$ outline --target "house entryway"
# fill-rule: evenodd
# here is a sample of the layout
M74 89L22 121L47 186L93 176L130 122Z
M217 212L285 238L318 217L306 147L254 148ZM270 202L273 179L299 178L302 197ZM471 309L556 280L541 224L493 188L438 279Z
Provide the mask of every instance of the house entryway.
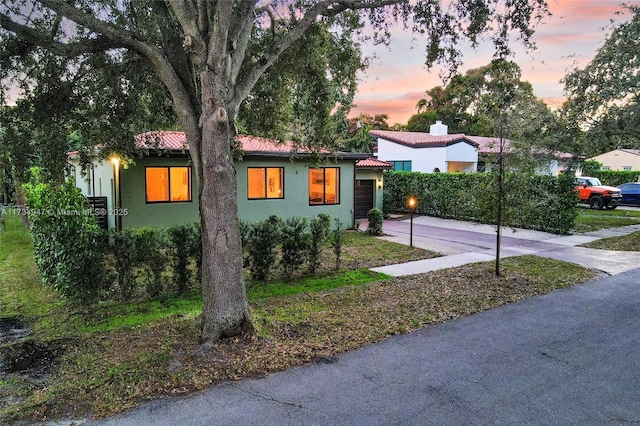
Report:
M375 180L356 180L355 187L355 205L354 209L355 213L355 219L359 219L366 218L368 211L374 207L374 196Z

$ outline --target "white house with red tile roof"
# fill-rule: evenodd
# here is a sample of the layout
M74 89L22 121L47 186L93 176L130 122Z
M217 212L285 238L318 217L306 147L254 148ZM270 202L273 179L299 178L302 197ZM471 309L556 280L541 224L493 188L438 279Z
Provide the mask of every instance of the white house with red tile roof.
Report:
M378 139L377 157L381 160L393 163L395 171L414 171L426 173L439 172L472 172L476 171L478 159L478 145L463 134L448 134L446 125L437 120L436 125L432 125L429 133L421 132L410 132L379 130L371 130L370 134Z
M371 130L370 134L378 139L377 158L392 163L395 171L413 171L426 173L441 172L466 172L487 171L491 169L492 157L500 152L500 138L490 137L470 136L463 134L447 134L448 128L440 120L430 127L430 133L420 132L405 132L378 130ZM538 167L538 173L556 175L565 169L572 155L564 153L556 153L553 158ZM509 140L503 139L503 152L508 154L510 150Z
M274 214L284 219L294 216L315 217L321 212L339 218L345 227L353 226L356 219L364 217L371 207L382 207L382 171L391 168L391 164L370 158L365 154L341 152L331 153L327 151L314 152L290 141L282 143L254 136L240 135L236 137L241 160L236 161L238 205L239 216L250 222L262 220ZM108 195L109 227L134 228L145 226L165 227L198 221L198 191L185 134L173 131L154 131L135 136L136 146L146 153L126 167L112 165L107 162L95 166L105 181L101 187ZM77 186L88 196L96 193L78 171Z

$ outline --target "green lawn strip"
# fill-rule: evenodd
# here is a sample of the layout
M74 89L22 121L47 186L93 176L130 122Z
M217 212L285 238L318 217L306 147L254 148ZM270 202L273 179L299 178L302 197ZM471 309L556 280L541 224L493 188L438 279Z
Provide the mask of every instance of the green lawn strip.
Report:
M250 301L254 301L277 296L290 296L300 293L321 291L351 285L359 285L382 280L390 279L391 277L387 275L378 273L365 269L359 269L357 270L348 270L320 277L308 277L292 280L293 281L281 280L271 281L266 284L256 283L251 284L247 289L247 294Z
M29 233L22 224L22 217L17 215L6 215L6 230L0 234L0 318L13 317L18 316L30 324L34 331L46 339L51 339L71 333L73 326L68 319L68 307L65 301L58 296L55 291L42 285L35 263L31 238Z
M574 232L581 233L595 231L600 229L604 229L640 224L640 211L628 210L593 210L581 209L576 219Z
M581 246L584 247L604 250L621 251L640 251L640 231L626 235L607 238L594 241L590 243L584 244Z
M95 334L79 341L61 358L58 368L47 383L30 392L23 403L0 408L0 422L19 419L34 421L57 417L72 410L78 418L90 413L98 417L112 414L135 406L146 400L163 396L184 394L207 387L219 381L259 376L382 340L390 336L474 313L593 279L595 272L568 263L531 256L503 259L502 276L495 277L493 261L407 277L387 279L359 285L350 285L324 291L304 292L293 295L254 299L251 303L256 335L222 340L206 352L199 350L199 321L196 317L175 315L136 327L125 327Z
M94 333L114 330L125 327L134 327L152 323L157 320L174 316L190 316L194 317L200 314L202 310L202 298L200 293L195 292L180 299L169 299L158 301L137 302L135 303L109 302L98 304L82 314L85 324L80 327L81 332ZM391 278L389 276L366 270L348 270L328 276L320 277L309 277L285 281L273 281L265 284L255 283L248 286L247 293L250 301L279 296L288 296L300 293L326 290L349 285L358 285Z

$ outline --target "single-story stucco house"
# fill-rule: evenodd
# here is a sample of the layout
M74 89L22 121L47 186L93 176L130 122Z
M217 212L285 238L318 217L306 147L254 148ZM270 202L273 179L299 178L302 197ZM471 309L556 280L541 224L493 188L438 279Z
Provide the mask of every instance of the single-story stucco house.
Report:
M323 213L339 219L346 228L354 226L356 219L363 218L371 207L382 208L383 170L392 168L391 164L371 158L367 154L340 152L327 154L326 159L319 163L310 150L295 148L292 142L282 143L254 136L239 135L236 139L242 152L242 160L236 162L238 205L239 217L249 222L257 222L275 214L284 219L295 216L311 218ZM155 131L136 136L136 145L146 154L126 167L116 158L81 169L77 156L69 155L77 187L91 200L100 199L108 214L103 226L110 228L136 228L146 226L162 228L198 221L198 188L190 160L185 133L172 131Z
M623 171L636 171L640 170L640 150L636 149L616 149L591 158L588 160L593 160L602 164L602 170Z

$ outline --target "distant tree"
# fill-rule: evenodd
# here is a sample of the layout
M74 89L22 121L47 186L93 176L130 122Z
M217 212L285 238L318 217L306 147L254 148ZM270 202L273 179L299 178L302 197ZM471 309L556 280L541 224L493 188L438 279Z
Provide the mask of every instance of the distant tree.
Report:
M347 136L338 142L339 148L352 152L369 153L373 153L373 147L376 142L375 138L369 134L370 130L389 130L388 118L388 114L377 114L373 115L362 113L357 117L348 118L348 123Z
M588 157L617 148L628 147L640 147L640 58L637 44L640 37L640 6L626 6L632 17L630 21L610 26L610 34L589 64L583 69L575 68L564 77L565 91L567 100L562 109L563 117L571 132L566 139L578 142L575 148Z
M406 131L417 132L429 132L431 125L435 123L436 119L438 118L436 111L428 110L429 111L420 112L411 116L408 121L406 127Z
M513 102L537 104L544 105L535 98L531 84L521 80L521 69L516 63L502 59L497 59L485 66L469 70L463 75L455 74L446 86L437 86L426 91L427 97L419 100L416 106L418 113L410 118L407 128L414 129L413 131L428 131L429 127L436 119L442 121L449 126L450 133L463 133L471 135L488 136L495 134L492 128L495 116L494 112L497 99L508 91ZM424 122L432 116L434 120L430 123Z

